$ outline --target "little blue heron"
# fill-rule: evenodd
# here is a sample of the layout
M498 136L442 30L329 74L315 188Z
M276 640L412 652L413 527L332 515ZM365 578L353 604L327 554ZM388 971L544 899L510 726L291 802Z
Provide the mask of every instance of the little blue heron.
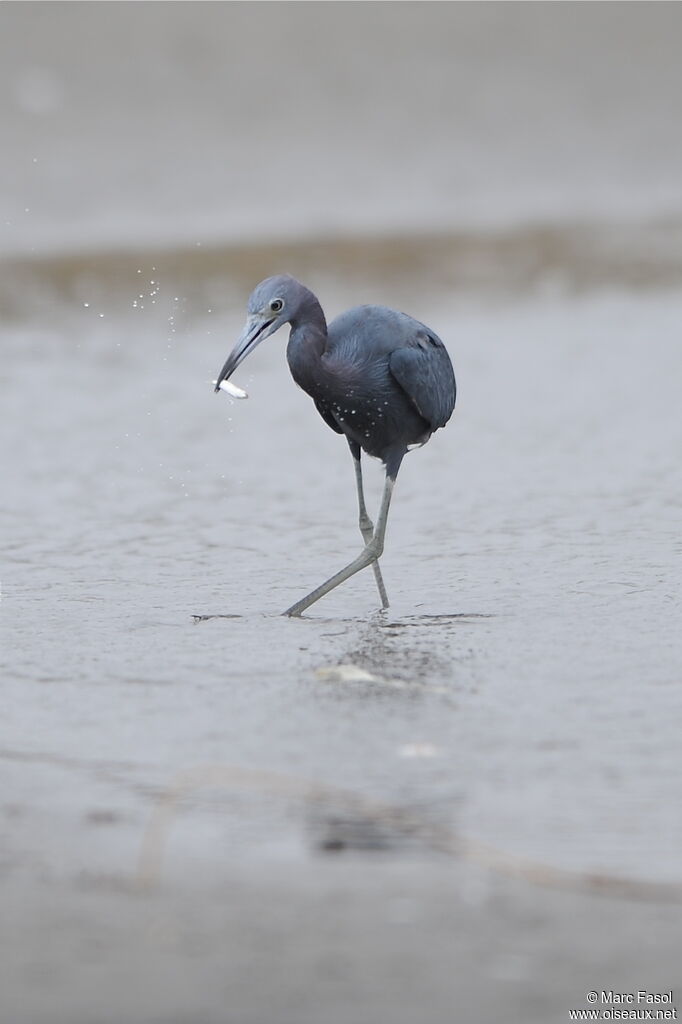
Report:
M453 368L444 344L432 330L406 314L378 305L357 306L338 316L328 327L317 296L290 275L277 275L260 282L251 294L244 330L217 377L216 392L255 347L286 323L291 326L286 356L294 381L311 396L321 416L332 429L346 437L354 462L359 509L359 526L365 545L358 557L283 613L297 617L308 607L363 568L372 565L383 608L389 604L378 561L382 553L391 496L401 462L409 449L423 445L437 429L446 425L455 407L456 388ZM361 451L380 459L386 468L385 485L375 530L366 510L361 467Z

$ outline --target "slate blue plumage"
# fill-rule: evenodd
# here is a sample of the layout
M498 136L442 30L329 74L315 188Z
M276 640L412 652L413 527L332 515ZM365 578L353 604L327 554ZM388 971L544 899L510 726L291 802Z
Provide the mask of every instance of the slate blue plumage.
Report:
M247 305L249 315L244 330L218 377L216 389L260 342L287 322L291 327L286 357L294 380L312 397L319 412L331 429L346 436L355 464L361 530L366 548L353 562L289 609L286 614L298 615L315 601L365 566L372 564L384 608L389 604L377 560L382 551L391 492L403 457L411 447L424 444L434 431L446 425L455 406L456 388L452 364L443 342L430 328L403 313L382 306L368 305L351 308L327 325L321 304L310 290L287 274L264 279L254 290ZM365 509L360 464L361 450L382 460L386 468L386 483L376 531Z

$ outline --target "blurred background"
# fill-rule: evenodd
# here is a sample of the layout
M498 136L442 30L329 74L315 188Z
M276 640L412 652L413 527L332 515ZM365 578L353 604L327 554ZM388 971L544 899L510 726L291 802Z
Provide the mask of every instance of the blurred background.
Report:
M5 139L1 176L0 245L4 259L32 258L32 264L59 256L86 259L91 272L116 254L180 253L206 271L196 247L226 256L245 246L369 241L371 256L381 264L397 256L385 244L405 240L422 256L424 236L436 236L438 247L425 276L456 287L486 274L508 278L563 269L579 227L588 235L580 262L599 253L591 280L612 263L642 270L650 253L631 241L631 231L650 229L660 262L667 263L669 233L680 226L682 143L678 126L680 9L678 4L352 4L105 4L8 3L2 13L2 121ZM359 249L345 259L365 273L370 256ZM597 227L624 231L610 240L597 236Z
M0 388L2 392L2 737L0 749L0 1001L11 1024L401 1021L563 1022L592 989L668 991L679 983L680 841L679 671L682 316L682 6L668 3L34 3L0 4ZM237 372L249 402L212 395L210 385L239 332L249 292L261 278L285 270L315 289L328 316L365 301L394 305L431 325L449 346L460 387L456 417L402 469L383 561L392 610L376 616L371 578L350 581L296 623L277 614L354 554L358 543L352 469L345 449L290 380L278 335ZM376 502L382 473L368 465L368 489Z

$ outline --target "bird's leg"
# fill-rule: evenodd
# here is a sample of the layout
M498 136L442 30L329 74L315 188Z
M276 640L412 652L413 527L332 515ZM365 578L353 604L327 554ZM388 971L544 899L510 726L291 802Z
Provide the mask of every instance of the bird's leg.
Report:
M384 544L384 539L390 503L395 480L387 474L379 513L375 529L372 537L358 557L302 599L286 610L284 614L291 616L300 616L307 608L358 572L369 565L376 562L383 552Z
M349 439L349 445L353 458L357 489L359 513L359 528L366 546L370 543L374 533L374 526L367 512L365 503L361 462L361 448ZM375 560L372 564L375 579L383 609L388 607L389 603L378 560Z

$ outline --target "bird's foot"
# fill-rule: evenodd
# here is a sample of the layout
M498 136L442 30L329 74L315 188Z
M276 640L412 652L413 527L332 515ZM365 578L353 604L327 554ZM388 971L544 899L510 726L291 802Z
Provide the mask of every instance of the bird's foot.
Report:
M243 618L240 614L225 613L205 614L194 614L193 612L192 617L195 623L212 620L213 619L230 619Z

